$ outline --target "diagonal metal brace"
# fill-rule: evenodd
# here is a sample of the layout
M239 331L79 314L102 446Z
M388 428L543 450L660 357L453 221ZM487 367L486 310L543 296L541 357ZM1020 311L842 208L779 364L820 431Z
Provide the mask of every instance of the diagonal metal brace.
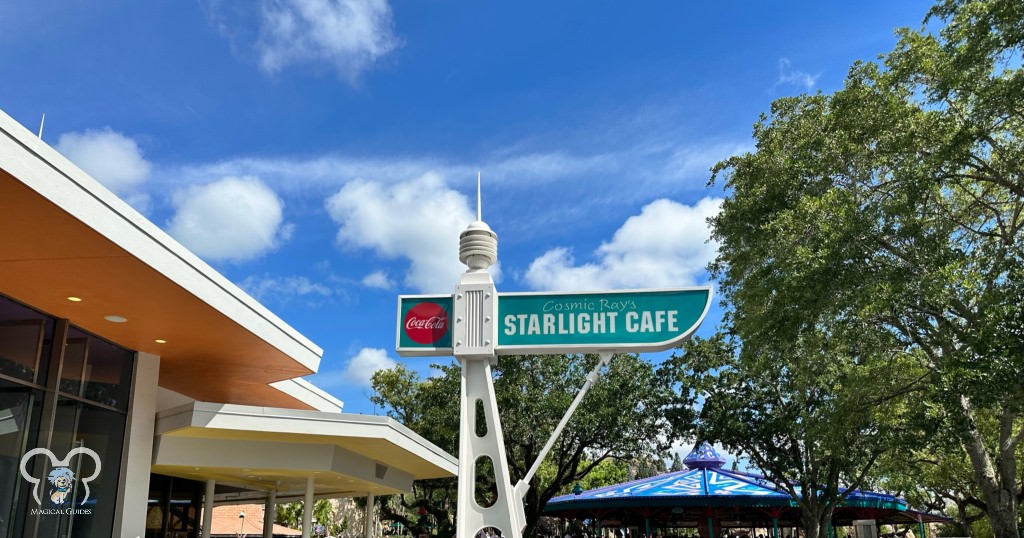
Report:
M600 359L598 363L587 376L586 381L570 405L531 467L524 477L515 485L513 492L514 497L517 501L515 506L517 511L516 518L521 530L525 525L525 509L524 504L525 496L530 488L530 482L540 467L549 452L586 394L599 377L601 370L609 364L613 354L610 350L599 353Z

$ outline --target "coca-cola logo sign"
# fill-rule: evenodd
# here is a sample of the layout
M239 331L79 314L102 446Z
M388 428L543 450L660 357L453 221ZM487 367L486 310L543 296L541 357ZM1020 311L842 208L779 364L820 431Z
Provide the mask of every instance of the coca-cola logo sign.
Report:
M449 320L447 311L439 304L432 302L423 302L412 307L405 316L403 325L405 334L416 343L427 345L437 342L447 334L449 329Z

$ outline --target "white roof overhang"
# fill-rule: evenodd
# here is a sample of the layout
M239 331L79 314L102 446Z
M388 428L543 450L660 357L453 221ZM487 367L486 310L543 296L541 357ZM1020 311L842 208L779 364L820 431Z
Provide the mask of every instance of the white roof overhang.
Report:
M363 496L369 493L384 495L411 491L413 480L457 476L458 464L455 458L392 419L386 417L195 402L158 413L152 470L157 473L203 481L213 479L218 483L258 492L276 491L279 498L302 496L308 477L314 478L314 494L319 497Z

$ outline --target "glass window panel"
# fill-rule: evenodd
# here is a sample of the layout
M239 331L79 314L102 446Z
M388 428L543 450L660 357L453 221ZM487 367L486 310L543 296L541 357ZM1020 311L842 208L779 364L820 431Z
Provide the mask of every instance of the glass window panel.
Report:
M53 324L52 319L5 297L0 296L0 374L29 382L42 383L45 375L40 369L40 357L49 353L49 340L52 336Z
M69 459L68 469L74 474L75 481L69 494L73 499L70 506L81 512L40 515L38 537L83 537L112 535L113 522L119 478L120 462L126 418L124 414L63 397L58 402L51 446L56 457L63 458L74 448L85 447L95 452L99 458L99 463L84 453ZM42 499L54 506L51 500L56 490L49 484ZM100 473L86 484L84 480L93 475L99 466Z
M169 507L169 517L168 529L174 531L176 536L195 536L200 527L198 518L204 487L203 483L182 478L172 477L171 492Z
M97 458L84 455L71 456L63 466L75 476L72 486L63 490L48 481L53 465L48 457L36 456L28 467L30 473L40 479L38 488L39 504L34 499L32 484L21 477L21 459L27 451L47 442L39 431L44 400L49 397L39 385L46 384L51 354L57 321L0 294L0 538L24 536L52 537L109 536L112 531L129 394L135 353L70 326L58 382L57 408L49 446L57 461L68 457L72 449L82 446L96 452ZM55 493L59 499L63 491L67 492L62 505L53 501ZM84 483L99 467L101 473ZM82 399L108 406L99 407Z
M13 383L0 379L0 537L14 536L20 534L15 530L24 524L24 518L30 493L30 484L24 481L20 475L20 465L25 446L36 439L39 417L41 411L42 391Z
M205 487L205 483L181 478L155 474L150 474L150 488L146 528L146 538L177 537L197 537L201 532L199 517Z
M89 338L82 336L72 336L72 332L82 333L72 328L69 332L64 352L59 391L81 397L83 385L82 381L84 377L88 354Z
M163 538L165 530L165 509L169 500L169 493L171 482L171 477L153 473L150 476L150 489L148 501L145 538Z
M67 394L83 397L91 401L126 411L130 392L131 376L135 353L73 327L69 331L68 342L65 352L64 363L61 370L61 391Z
M88 372L85 380L84 397L89 400L126 411L130 395L132 371L134 363L135 353L95 337L91 337L89 352Z

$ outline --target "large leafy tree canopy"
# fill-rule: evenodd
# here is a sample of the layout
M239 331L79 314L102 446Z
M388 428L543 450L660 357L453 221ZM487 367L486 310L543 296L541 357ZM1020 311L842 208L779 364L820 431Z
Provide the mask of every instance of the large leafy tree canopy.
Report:
M712 268L731 307L725 324L742 345L741 356L778 350L822 369L836 356L816 351L838 347L849 361L862 356L916 358L930 373L921 415L950 427L969 457L974 481L996 537L1017 538L1017 505L1022 493L1015 455L1024 435L1021 418L1024 411L1024 233L1024 70L1024 3L1017 0L945 0L935 5L921 31L900 30L898 46L880 63L854 64L842 90L830 95L807 95L777 100L755 126L756 151L717 164L712 178L732 191L712 225L721 251ZM997 425L993 443L978 426L978 412L990 413Z
M802 523L806 537L827 536L830 516L849 491L863 484L873 465L889 446L912 442L913 430L905 427L909 398L921 388L923 370L919 358L902 351L891 342L871 342L865 334L847 335L843 326L823 326L814 332L804 331L796 341L761 349L744 345L740 339L721 334L709 339L696 339L684 345L684 354L672 358L662 369L684 388L705 396L698 422L698 437L718 441L734 452L742 454L782 491L787 491L801 509Z
M981 499L968 457L961 447L955 432L941 427L941 423L933 423L928 443L888 452L880 459L879 468L871 485L873 490L887 491L904 498L914 507L925 510L943 512L955 519L957 527L942 534L961 536L991 536L990 532L977 533L985 517L985 504ZM990 442L998 438L997 424L989 412L975 416L975 422Z
M610 459L635 459L640 453L660 454L668 445L668 425L659 411L668 400L671 390L666 379L657 377L651 364L635 355L616 355L606 370L592 387L545 461L545 467L533 480L526 498L527 536L532 535L544 504L551 498L582 480L594 469L611 470L602 465ZM598 360L596 356L559 355L549 356L502 356L494 369L494 385L512 478L517 481L525 475ZM403 366L378 372L373 377L374 401L392 416L450 453L457 454L461 372L458 365L436 365L439 375L422 380ZM442 520L454 521L454 481L446 481L444 487L433 487L431 492L418 490L415 498L406 504L422 506ZM478 484L478 489L487 489L487 484Z

